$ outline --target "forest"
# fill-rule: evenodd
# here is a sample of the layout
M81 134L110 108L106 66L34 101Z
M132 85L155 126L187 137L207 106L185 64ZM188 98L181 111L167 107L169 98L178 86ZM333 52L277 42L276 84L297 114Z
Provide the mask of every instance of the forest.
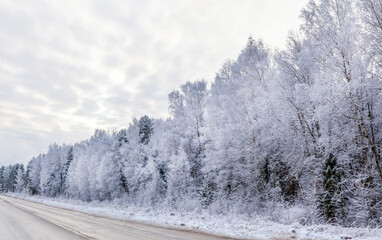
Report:
M27 165L19 164L0 167L0 189L1 193L14 192L51 197L63 197L87 201L110 201L121 198L125 204L156 208L165 208L174 211L206 210L216 214L229 214L268 215L277 222L277 209L297 207L303 211L301 222L305 224L326 223L347 226L382 227L382 4L382 0L311 0L301 12L301 25L298 31L290 33L284 50L273 50L260 40L250 37L236 59L226 61L217 72L216 77L210 84L203 80L185 83L168 95L170 117L166 119L157 119L146 116L134 119L128 127L119 131L96 130L90 138L71 145L50 144L48 151L32 158Z

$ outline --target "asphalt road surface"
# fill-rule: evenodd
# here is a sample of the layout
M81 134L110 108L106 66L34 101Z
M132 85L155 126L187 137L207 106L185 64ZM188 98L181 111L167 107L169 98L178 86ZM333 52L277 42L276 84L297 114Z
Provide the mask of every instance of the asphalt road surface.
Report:
M128 221L116 220L94 216L74 211L49 206L24 200L4 196L0 196L0 240L75 240L79 239L120 240L225 240L230 239L203 234L171 229L162 228Z

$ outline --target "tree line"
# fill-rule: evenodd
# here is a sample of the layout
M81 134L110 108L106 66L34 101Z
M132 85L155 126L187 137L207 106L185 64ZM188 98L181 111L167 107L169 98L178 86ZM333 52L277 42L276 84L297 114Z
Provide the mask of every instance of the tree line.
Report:
M236 60L226 60L209 88L205 81L187 82L168 95L171 117L167 119L155 119L145 116L133 120L128 128L113 132L98 130L88 139L72 145L62 145L52 144L47 152L33 158L25 167L20 164L0 168L0 192L20 192L51 197L64 196L85 201L101 201L123 198L127 204L158 208L165 207L178 211L204 209L221 214L259 214L275 212L281 206L288 207L299 206L305 210L304 221L310 223L324 222L349 226L382 226L382 172L381 168L382 130L382 0L313 0L302 10L301 18L303 22L298 32L290 33L285 50L272 51L261 41L250 38Z

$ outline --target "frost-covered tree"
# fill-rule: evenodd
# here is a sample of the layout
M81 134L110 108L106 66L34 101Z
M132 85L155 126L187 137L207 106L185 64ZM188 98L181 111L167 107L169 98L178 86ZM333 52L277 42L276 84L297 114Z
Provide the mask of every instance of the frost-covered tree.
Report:
M207 92L206 81L197 81L192 83L188 82L180 86L180 91L176 90L169 94L169 108L173 118L173 133L180 143L179 148L172 157L175 163L171 165L171 181L178 184L171 187L177 188L172 190L185 196L188 195L192 198L200 198L202 194L203 182L203 178L202 169L205 156L205 138L203 132L205 125L205 108ZM184 178L180 181L179 177Z
M27 182L27 188L29 193L33 195L40 194L41 189L40 184L41 164L41 160L42 162L43 155L39 155L38 157L34 158L28 163L27 168L28 175Z
M67 154L70 148L70 147L66 145L60 146L56 144L52 144L49 148L48 152L42 157L41 166L40 179L40 183L41 193L46 196L54 197L59 195L63 193L64 184L63 180L65 168L65 166L67 163Z
M25 188L25 181L24 166L22 165L18 168L16 178L15 192L19 192L18 193L22 192Z
M208 138L211 139L208 152L205 170L208 174L217 176L215 180L218 186L221 197L228 199L237 203L246 202L248 208L254 208L252 202L261 195L259 188L263 180L261 174L260 167L263 159L261 156L261 130L263 122L261 120L262 115L265 114L266 103L263 101L266 97L268 76L270 68L269 50L264 45L261 41L256 41L250 37L247 44L235 62L227 62L217 75L212 85L208 102L207 109L208 124L207 131Z
M118 194L128 193L129 191L127 183L127 179L123 173L124 168L123 161L123 155L121 151L122 151L124 145L128 143L129 141L127 137L127 129L123 129L118 132L119 133L114 133L113 138L114 136L114 142L111 150L112 152L113 163L116 165L117 169L117 173L116 173L119 179L118 181L119 185L118 188L120 193Z
M135 119L126 132L126 138L129 140L122 146L120 150L123 157L122 161L124 178L126 179L126 186L129 192L129 196L132 201L144 204L148 202L146 198L143 202L140 198L149 187L152 179L152 172L154 171L150 162L150 147L151 149L150 139L153 132L153 120L146 116L144 116L139 120Z

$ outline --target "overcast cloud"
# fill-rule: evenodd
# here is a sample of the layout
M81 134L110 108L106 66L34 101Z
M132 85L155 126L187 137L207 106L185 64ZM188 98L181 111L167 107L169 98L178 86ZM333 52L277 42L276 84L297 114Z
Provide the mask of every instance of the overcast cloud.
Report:
M0 165L19 162L25 163L34 156L47 150L50 143L72 143L89 137L96 128L115 129L126 128L133 118L147 114L153 117L168 117L167 100L168 93L186 81L192 81L203 78L210 82L224 61L229 58L236 58L250 36L263 39L271 48L282 48L289 30L297 28L299 23L298 15L308 0L243 0L239 1L207 0L153 0L61 1L26 0L0 1Z

